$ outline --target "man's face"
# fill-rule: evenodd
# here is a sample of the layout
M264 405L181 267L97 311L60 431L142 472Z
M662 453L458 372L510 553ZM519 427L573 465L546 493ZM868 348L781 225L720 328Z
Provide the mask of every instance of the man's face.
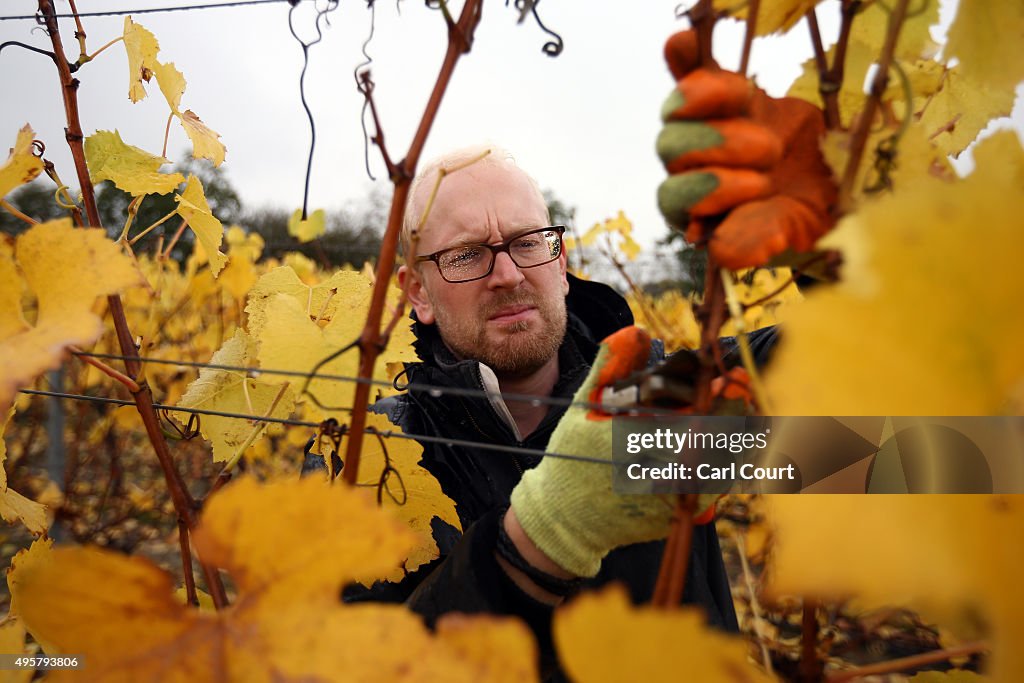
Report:
M568 292L565 252L549 264L525 269L518 268L506 253L497 255L491 275L479 280L461 283L447 283L434 263L427 262L403 267L398 275L402 281L409 278L409 297L421 323L436 324L444 342L459 358L480 360L501 376L526 377L555 359L566 328L565 296ZM450 247L471 244L498 244L521 233L548 225L546 208L527 176L511 164L478 163L449 175L442 182L415 251L417 255L430 254ZM420 186L420 192L429 193L433 183L430 178Z

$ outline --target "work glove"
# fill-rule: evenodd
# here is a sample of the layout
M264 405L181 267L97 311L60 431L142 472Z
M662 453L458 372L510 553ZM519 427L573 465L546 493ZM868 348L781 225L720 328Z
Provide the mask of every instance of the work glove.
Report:
M548 557L565 570L577 576L592 577L598 573L603 558L616 547L663 538L668 534L676 500L672 495L619 495L612 491L612 416L599 410L575 405L581 403L600 404L603 389L645 367L650 353L650 337L638 327L626 327L603 340L589 375L574 396L573 403L555 429L546 450L551 453L582 456L603 461L599 463L545 456L537 467L525 473L511 494L511 506L526 535ZM712 519L715 495L702 495L697 506L705 521Z
M722 266L733 270L764 265L783 251L806 252L834 223L833 210L837 196L836 185L818 147L825 130L822 113L816 106L797 98L772 98L741 75L719 69L716 65L700 69L696 33L692 30L675 34L666 42L665 57L678 85L662 106L663 127L657 141L657 152L671 175L658 189L658 206L669 224L685 232L687 240L696 244L706 243L710 254Z

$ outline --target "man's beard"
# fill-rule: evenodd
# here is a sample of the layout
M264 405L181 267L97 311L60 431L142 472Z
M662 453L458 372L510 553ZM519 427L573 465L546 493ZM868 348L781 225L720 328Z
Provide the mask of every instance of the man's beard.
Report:
M443 341L459 358L477 360L487 365L500 377L525 377L540 369L556 355L565 335L567 319L564 297L536 297L520 292L496 298L485 308L478 309L475 319L459 319L435 307L436 322ZM530 321L518 321L501 326L503 333L501 342L488 338L487 320L502 308L515 305L535 306L541 318L540 322Z

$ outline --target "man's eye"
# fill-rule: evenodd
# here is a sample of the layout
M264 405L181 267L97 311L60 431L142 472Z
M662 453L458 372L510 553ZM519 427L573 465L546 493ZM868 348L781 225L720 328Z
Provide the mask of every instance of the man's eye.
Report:
M473 247L458 250L446 253L443 258L443 264L448 267L452 267L457 268L471 265L479 260L481 256L481 249Z

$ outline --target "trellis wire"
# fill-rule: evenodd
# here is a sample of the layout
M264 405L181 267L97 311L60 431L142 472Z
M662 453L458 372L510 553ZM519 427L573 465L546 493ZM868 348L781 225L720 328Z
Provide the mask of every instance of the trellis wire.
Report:
M499 397L506 401L530 402L536 405L550 405L564 407L576 407L592 410L597 410L629 417L644 416L679 416L678 410L645 406L642 410L635 409L611 407L590 402L580 402L567 398L505 392L417 383L410 383L398 386L393 382L326 373L311 375L307 372L291 370L255 368L191 361L137 357L140 362L230 371L244 372L255 378L262 374L289 376L336 381L342 381L391 387L401 391L414 391L430 393L435 396L447 395L474 398L484 398ZM85 352L77 352L73 354L108 360L126 360L126 356L116 354Z
M412 434L390 430L381 430L374 428L366 428L363 433L377 434L384 438L397 438L414 440L421 442L473 448L518 454L524 454L585 462L603 465L613 464L603 459L585 456L544 451L530 448L506 446L499 444L435 436ZM291 426L298 426L316 429L320 427L320 423L308 421L194 408L190 408L154 403L153 409L249 420L256 422L266 422ZM21 389L19 393L124 406L136 404L132 400L29 389Z
M86 12L54 14L57 19L64 18L114 16L144 14L180 11L189 11L222 8L231 8L243 6L277 4L288 2L292 0L234 0L230 2L154 8L142 8ZM31 15L0 16L0 21L11 20L37 20L37 14ZM294 0L298 3L303 0Z

